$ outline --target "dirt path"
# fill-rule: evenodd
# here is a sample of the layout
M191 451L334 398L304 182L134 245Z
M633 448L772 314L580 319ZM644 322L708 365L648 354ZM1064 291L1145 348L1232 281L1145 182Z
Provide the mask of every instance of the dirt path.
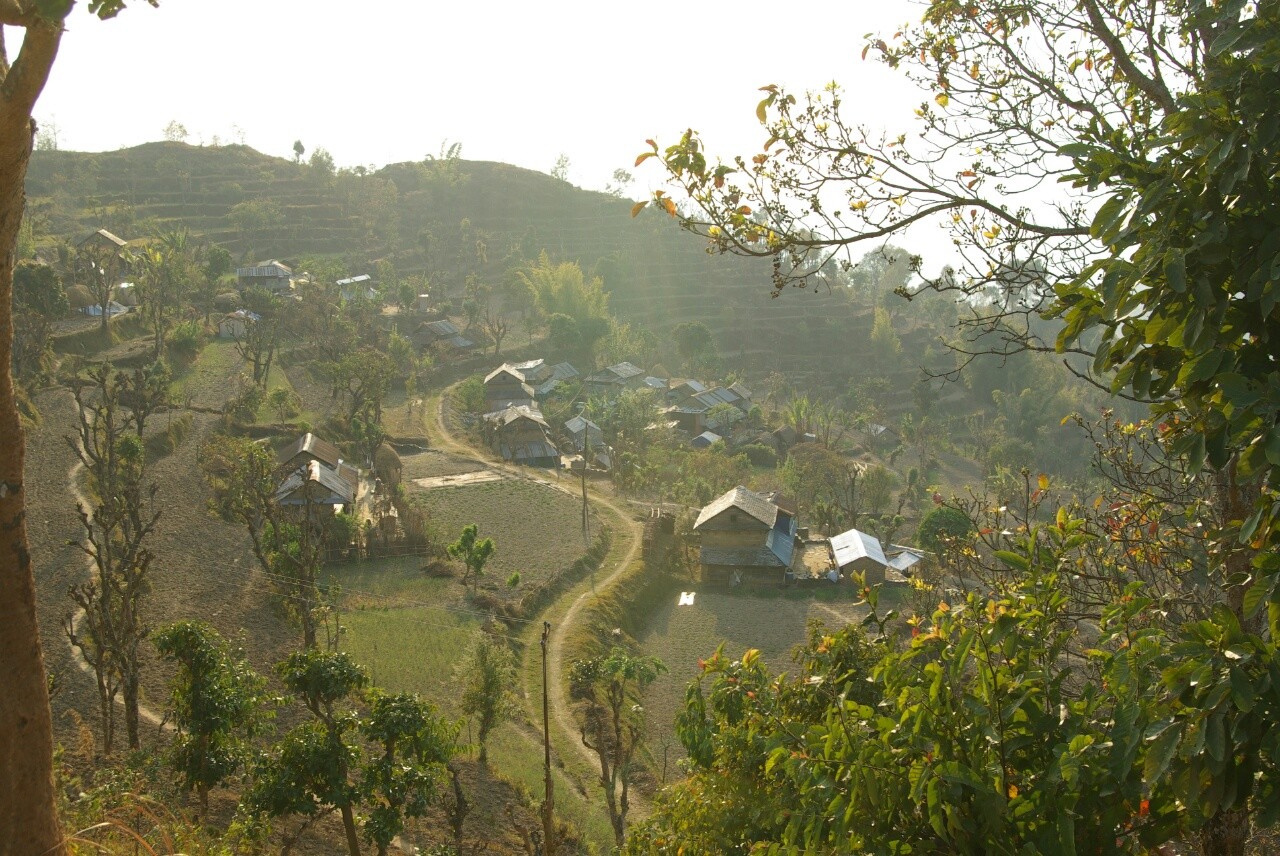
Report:
M563 739L593 771L599 768L599 757L582 743L581 734L567 698L563 652L565 640L578 617L582 608L594 594L594 588L576 597L558 624L553 625L548 642L548 672L550 676L550 706L552 715ZM535 476L509 464L485 460L476 456L475 450L459 441L450 431L445 420L444 408L450 387L441 392L435 411L436 440L439 447L498 471L539 482L568 493L572 492L550 480ZM593 490L588 493L590 501L609 510L617 520L620 536L629 540L620 562L594 587L606 588L629 567L639 553L643 534L643 526L629 516L624 508L598 491ZM633 807L647 813L646 801L637 793L628 795Z

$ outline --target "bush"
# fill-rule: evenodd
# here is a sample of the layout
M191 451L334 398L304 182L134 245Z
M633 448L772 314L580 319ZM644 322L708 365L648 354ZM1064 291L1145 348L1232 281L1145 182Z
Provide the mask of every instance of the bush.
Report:
M478 414L485 412L486 404L485 387L481 376L475 375L458 385L452 393L452 403L459 411Z
M765 468L775 468L777 464L777 453L767 445L756 443L745 445L739 448L739 454L745 454L753 466Z
M922 547L936 554L942 554L946 549L946 540L963 537L973 531L973 524L967 516L957 509L946 506L937 506L924 515L920 522L917 534L917 543Z
M206 339L202 325L194 319L181 322L175 326L169 334L167 343L169 351L175 358L186 361L193 360L204 346Z

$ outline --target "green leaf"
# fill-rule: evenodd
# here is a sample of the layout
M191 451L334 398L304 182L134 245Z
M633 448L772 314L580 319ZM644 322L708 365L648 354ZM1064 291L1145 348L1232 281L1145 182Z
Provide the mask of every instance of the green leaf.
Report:
M1264 443L1264 448L1267 460L1273 465L1280 466L1280 424L1272 426L1266 436Z
M1181 249L1171 250L1166 257L1165 264L1165 276L1171 288L1179 294L1186 292L1186 270L1185 257Z
M1157 783L1166 771L1175 751L1180 734L1180 728L1170 725L1164 729L1148 748L1144 761L1143 774L1144 782L1150 787Z
M1015 552L1004 550L994 552L994 556L1011 568L1018 570L1027 571L1030 567L1030 562L1028 558Z

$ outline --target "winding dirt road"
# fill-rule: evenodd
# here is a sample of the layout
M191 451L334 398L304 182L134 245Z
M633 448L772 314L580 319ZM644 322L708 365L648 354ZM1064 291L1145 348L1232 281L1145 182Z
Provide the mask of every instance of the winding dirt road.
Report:
M563 652L568 632L578 619L581 610L595 594L590 589L576 597L558 624L553 624L548 642L548 673L550 677L550 706L552 715L564 741L576 751L592 770L598 770L599 758L582 744L581 735L567 698ZM615 567L602 579L597 581L596 587L606 588L629 567L639 553L643 532L643 526L627 514L625 509L597 491L588 491L590 501L609 510L615 516L618 526L618 537L628 539L625 551ZM552 481L532 475L512 465L482 459L476 455L475 449L459 441L449 430L444 413L447 389L441 393L436 409L435 426L440 447L454 454L512 476L538 482L563 491L563 487ZM636 793L629 796L633 807L642 805L642 798Z

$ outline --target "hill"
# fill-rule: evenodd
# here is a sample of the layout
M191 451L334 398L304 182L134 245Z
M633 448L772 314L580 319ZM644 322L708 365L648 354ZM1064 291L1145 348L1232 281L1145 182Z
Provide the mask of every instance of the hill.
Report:
M671 326L688 319L707 323L736 371L749 377L781 370L803 386L822 375L846 376L865 361L864 345L871 328L871 306L846 294L809 293L772 299L768 263L707 253L701 241L680 231L668 217L649 208L633 219L630 200L578 188L544 174L500 163L447 160L395 164L376 171L339 170L267 156L243 146L198 147L176 142L158 142L106 153L43 151L34 154L28 177L29 216L34 234L47 241L69 241L101 226L130 239L185 226L244 261L273 257L311 264L326 258L335 269L359 273L380 260L391 263L399 275L426 274L435 290L458 295L468 274L496 282L512 267L546 250L553 258L576 261L603 279L618 318L650 329L664 342ZM914 364L901 380L914 382ZM915 349L937 333L931 328Z

